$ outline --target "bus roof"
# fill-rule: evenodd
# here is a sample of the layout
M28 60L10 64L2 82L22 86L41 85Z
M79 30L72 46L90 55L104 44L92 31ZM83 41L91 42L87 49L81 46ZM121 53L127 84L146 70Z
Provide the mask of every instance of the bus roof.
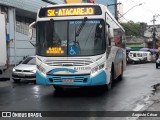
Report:
M61 4L49 5L45 7L55 7L68 6L76 6L89 5L100 5L102 4L89 3L77 3L73 4ZM104 5L103 4L103 6L104 6Z

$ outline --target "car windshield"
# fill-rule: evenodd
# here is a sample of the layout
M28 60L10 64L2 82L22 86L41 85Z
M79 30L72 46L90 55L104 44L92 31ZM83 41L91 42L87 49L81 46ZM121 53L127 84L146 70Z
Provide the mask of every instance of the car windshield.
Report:
M36 51L37 55L46 56L60 56L64 57L69 56L85 56L103 54L105 51L106 46L105 39L105 25L104 20L99 20L101 19L93 20L84 19L80 20L74 20L56 21L52 20L48 21L42 21L37 23L37 37L36 41L37 41Z
M22 63L22 64L35 65L36 63L36 58L34 57L29 57L25 59Z
M137 53L137 57L142 57L142 54L141 53Z

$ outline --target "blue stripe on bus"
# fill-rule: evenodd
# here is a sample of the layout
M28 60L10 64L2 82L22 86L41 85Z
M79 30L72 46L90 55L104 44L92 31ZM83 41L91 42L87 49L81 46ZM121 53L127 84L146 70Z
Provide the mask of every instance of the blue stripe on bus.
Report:
M37 70L36 76L36 80L37 84L44 85L63 85L61 86L65 85L68 86L66 85L71 86L89 86L104 85L108 82L105 81L107 81L107 77L106 72L102 70L103 71L99 71L99 73L96 73L98 74L92 77L90 75L72 76L53 76L55 75L51 76L49 75L48 74L47 79L39 72ZM73 78L74 82L62 82L63 79L68 79L72 80Z
M36 74L36 84L45 85L47 85L46 80L46 79L37 69Z

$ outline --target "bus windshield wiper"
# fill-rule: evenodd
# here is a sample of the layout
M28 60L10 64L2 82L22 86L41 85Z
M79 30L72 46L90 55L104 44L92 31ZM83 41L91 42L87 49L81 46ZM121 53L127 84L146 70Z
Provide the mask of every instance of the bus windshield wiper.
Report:
M84 17L84 19L80 25L78 29L79 30L77 30L75 35L77 36L75 37L79 36L79 35L81 32L87 20L87 17Z

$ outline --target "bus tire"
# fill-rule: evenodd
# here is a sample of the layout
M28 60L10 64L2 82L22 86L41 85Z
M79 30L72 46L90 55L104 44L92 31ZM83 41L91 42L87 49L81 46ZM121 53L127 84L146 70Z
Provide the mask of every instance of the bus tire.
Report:
M123 61L122 63L121 70L121 74L118 78L118 80L123 80Z
M107 83L107 88L109 91L112 87L112 83L114 78L114 73L113 64L112 66L110 78L110 81L108 85Z
M55 90L55 91L59 92L63 91L63 88L59 86L53 85L53 86Z

